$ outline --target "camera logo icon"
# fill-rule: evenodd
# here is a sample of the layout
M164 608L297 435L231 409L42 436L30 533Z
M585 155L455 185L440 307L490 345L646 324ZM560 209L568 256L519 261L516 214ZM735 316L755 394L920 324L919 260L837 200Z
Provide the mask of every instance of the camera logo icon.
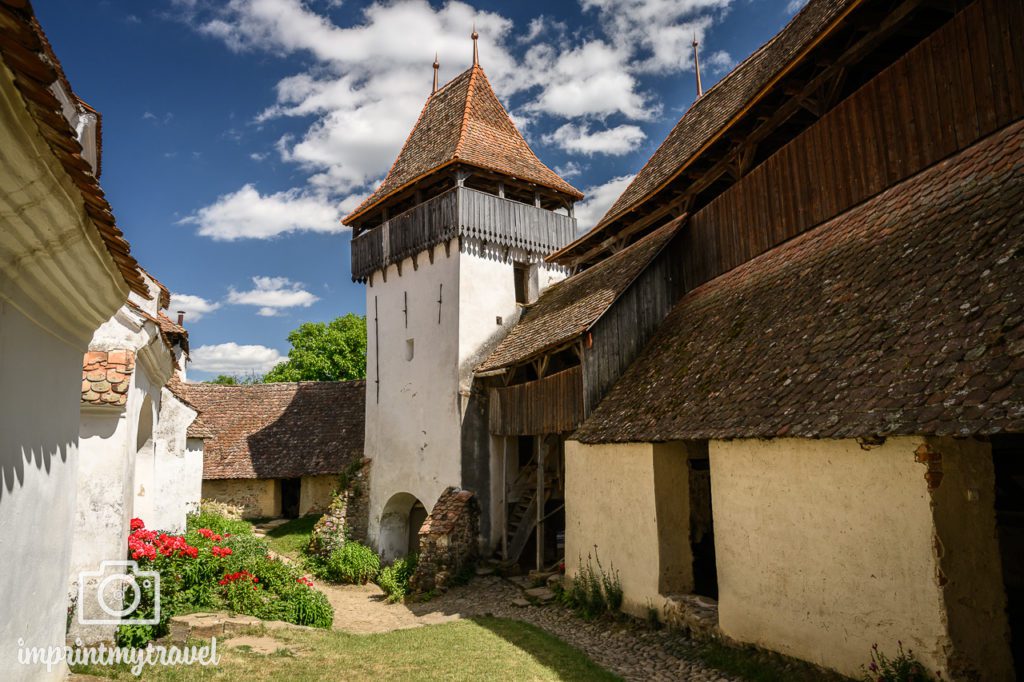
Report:
M136 561L128 560L103 561L98 571L83 571L79 573L78 594L78 621L84 625L154 625L159 623L161 606L160 597L160 576L158 572L140 570ZM130 617L139 609L144 591L152 590L154 607L152 617Z

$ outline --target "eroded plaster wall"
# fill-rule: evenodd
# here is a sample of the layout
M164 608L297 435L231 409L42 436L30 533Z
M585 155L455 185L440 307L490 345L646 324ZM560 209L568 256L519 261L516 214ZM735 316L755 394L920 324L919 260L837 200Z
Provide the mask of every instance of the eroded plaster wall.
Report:
M58 665L48 675L44 667L19 665L17 656L20 639L26 646L60 646L64 645L73 520L76 494L81 364L87 338L76 348L37 326L10 306L0 300L0 394L9 397L0 413L0 544L4 550L0 563L0 665L6 680L62 679L65 671Z
M606 572L618 571L624 596L623 610L637 616L646 616L649 608L663 608L665 594L692 590L692 558L689 547L688 448L683 444L654 444L644 443L587 445L568 440L565 445L566 509L566 571L575 576L580 564L596 552ZM591 566L597 569L596 557Z
M198 510L202 487L202 439L188 439L186 435L188 427L196 417L196 412L180 401L164 387L160 393L161 403L158 421L154 433L154 446L139 452L136 463L134 491L135 515L143 519L147 527L176 533L184 531L187 515Z
M243 507L243 519L280 517L281 513L281 504L280 481L276 479L207 479L202 481L202 498L214 500Z
M310 514L320 514L326 511L332 500L334 492L338 489L339 475L302 476L300 489L299 516Z
M874 642L891 654L900 639L927 667L950 678L949 657L965 657L985 671L981 679L1008 680L1006 652L998 653L1006 625L998 605L1001 593L991 501L992 477L988 447L936 444L945 473L936 486L935 464L920 456L924 438L900 437L862 448L858 441L797 439L713 441L709 445L720 602L720 627L725 636L797 656L856 677Z

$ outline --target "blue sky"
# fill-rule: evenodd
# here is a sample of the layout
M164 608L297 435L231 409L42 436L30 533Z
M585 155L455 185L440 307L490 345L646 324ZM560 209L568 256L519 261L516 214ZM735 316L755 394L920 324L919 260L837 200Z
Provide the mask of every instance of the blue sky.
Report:
M348 239L338 220L383 178L429 93L435 50L440 54L442 83L471 65L471 26L479 30L481 62L498 94L540 158L589 196L576 211L583 229L594 224L695 98L690 40L697 34L705 89L780 29L800 5L800 0L583 0L579 2L432 2L409 0L381 3L329 0L102 0L36 0L35 8L77 94L103 113L103 186L139 261L174 292L172 311L184 307L194 353L189 378L267 370L287 349L286 333L304 321L323 321L348 312L364 313L364 287L350 281Z

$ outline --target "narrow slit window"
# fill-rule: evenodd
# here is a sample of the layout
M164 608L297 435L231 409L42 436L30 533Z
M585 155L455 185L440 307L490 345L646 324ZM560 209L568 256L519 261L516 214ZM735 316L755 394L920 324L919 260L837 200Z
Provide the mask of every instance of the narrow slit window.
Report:
M524 304L528 304L528 285L530 269L528 264L516 262L514 265L514 281L515 297L516 303Z
M406 361L412 361L414 356L414 339L407 339L406 344Z

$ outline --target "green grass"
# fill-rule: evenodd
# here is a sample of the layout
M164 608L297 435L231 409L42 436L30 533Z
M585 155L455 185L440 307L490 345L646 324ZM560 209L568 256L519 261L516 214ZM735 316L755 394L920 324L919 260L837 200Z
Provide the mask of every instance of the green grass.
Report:
M277 553L294 557L298 557L308 545L314 525L319 519L321 515L308 515L291 520L267 532L266 537L271 548Z
M245 680L249 681L293 680L298 682L323 680L327 674L334 679L357 680L395 679L424 681L497 679L502 680L554 680L603 681L620 679L596 665L582 653L536 627L516 621L491 618L481 618L371 635L353 635L338 631L284 630L267 632L277 641L278 647L274 654L258 654L251 651L218 649L221 659L219 667L147 668L141 679L165 682ZM125 680L135 679L126 668L113 670L98 667L76 668L74 672Z

